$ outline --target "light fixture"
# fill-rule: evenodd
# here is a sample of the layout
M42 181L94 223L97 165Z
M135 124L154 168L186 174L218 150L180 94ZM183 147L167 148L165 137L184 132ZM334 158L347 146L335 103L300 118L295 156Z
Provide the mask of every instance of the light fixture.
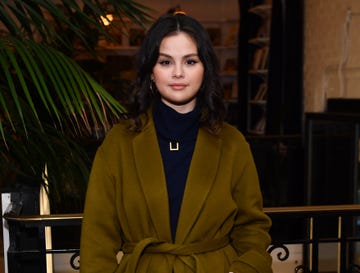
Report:
M114 19L112 14L105 14L107 15L103 16L100 17L102 22L104 25L105 26L109 26L113 20Z

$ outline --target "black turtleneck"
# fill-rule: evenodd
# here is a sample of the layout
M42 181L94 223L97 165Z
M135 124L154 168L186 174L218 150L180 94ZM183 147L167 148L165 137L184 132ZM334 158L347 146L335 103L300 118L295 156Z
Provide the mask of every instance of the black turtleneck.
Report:
M176 229L187 177L191 160L195 145L199 127L200 112L197 106L192 112L183 114L178 112L166 105L161 100L154 105L153 112L153 116L159 144L166 178L170 212L170 222L173 241L175 238ZM179 144L179 150L175 151L171 151L169 147L169 142L172 142L172 147L175 147L177 141Z

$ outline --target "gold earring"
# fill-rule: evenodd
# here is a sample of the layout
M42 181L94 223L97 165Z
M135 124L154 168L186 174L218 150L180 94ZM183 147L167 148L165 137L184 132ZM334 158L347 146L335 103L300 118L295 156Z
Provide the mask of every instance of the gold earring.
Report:
M153 82L151 79L150 84L150 91L152 94L156 94L155 93L153 86Z

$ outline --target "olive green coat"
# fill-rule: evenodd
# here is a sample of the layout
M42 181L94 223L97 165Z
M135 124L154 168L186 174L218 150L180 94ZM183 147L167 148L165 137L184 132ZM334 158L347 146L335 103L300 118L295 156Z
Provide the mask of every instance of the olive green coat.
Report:
M98 150L94 160L89 182L82 227L80 255L81 265L80 273L136 273L222 273L233 272L240 273L271 273L271 259L266 250L271 241L267 232L270 226L270 219L262 212L262 199L255 167L247 142L238 130L227 124L217 137L200 128L189 172L178 223L175 243L171 238L166 182L159 147L151 115L149 121L140 133L129 132L125 124L120 124L112 128ZM125 253L119 265L116 255L122 249Z

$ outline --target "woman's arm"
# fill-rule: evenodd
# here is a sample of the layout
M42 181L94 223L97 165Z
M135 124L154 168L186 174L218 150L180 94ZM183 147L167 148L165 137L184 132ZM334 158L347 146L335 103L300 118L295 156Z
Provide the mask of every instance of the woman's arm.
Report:
M238 257L232 261L230 271L237 273L272 273L271 265L272 261L271 257L266 251L271 241L268 231L271 225L271 220L263 211L263 202L259 184L257 172L249 146L250 145L246 145L246 150L241 152L244 154L235 160L246 160L244 167L239 170L241 173L233 175L236 177L234 186L233 197L238 207L238 212L233 229L231 233L232 244L238 253Z
M80 273L114 272L117 266L118 266L116 256L120 248L122 243L120 235L120 228L116 211L115 181L108 169L108 164L101 146L97 152L94 160L90 176L86 197L82 227L80 250Z

